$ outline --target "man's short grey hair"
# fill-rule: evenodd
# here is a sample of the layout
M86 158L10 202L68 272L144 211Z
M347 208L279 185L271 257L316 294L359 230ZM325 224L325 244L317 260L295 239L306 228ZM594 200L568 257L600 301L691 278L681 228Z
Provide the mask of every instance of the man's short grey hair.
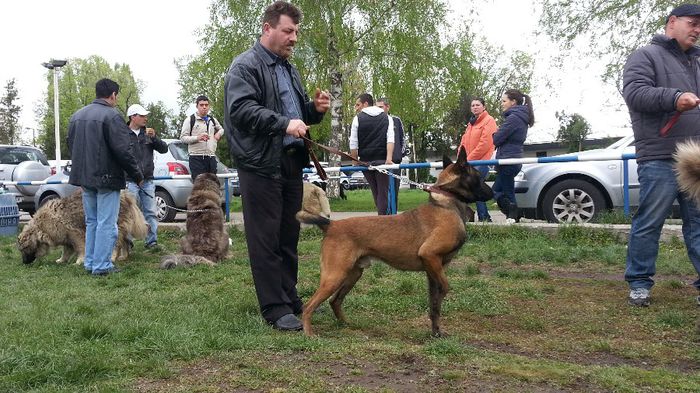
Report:
M377 99L376 98L376 102L382 102L387 105L391 105L389 101L386 97L381 97Z

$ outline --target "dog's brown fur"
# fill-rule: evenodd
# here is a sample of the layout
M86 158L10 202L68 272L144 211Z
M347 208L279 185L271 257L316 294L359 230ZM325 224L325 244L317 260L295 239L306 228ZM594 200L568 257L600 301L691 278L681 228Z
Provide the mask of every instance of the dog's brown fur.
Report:
M187 209L191 212L187 213L186 229L187 233L185 237L180 240L182 254L164 256L161 260L160 268L167 269L178 266L189 266L197 264L206 264L212 266L227 257L229 244L229 238L226 231L224 215L221 207L220 184L216 175L209 173L202 173L195 180L192 192L187 201Z
M76 264L82 264L85 254L85 220L82 199L82 190L78 190L68 197L49 201L40 208L18 236L18 246L23 258L23 263L29 263L48 254L52 247L63 246L62 256L55 262L62 263L77 255ZM113 255L113 260L123 260L128 257L130 248L129 236L136 238L144 238L147 233L148 227L136 201L134 197L126 191L122 191L120 197L120 207L118 221L118 237Z
M313 184L304 182L303 187L303 196L302 209L296 215L297 220L304 222L308 220L312 220L317 216L321 216L326 218L330 218L330 205L327 197L325 191L321 188Z
M700 143L694 140L690 140L679 144L673 158L677 161L675 169L679 188L695 201L695 203L700 207Z
M444 269L466 240L465 222L469 213L468 204L475 201L487 201L493 197L492 190L480 179L478 171L466 163L466 154L462 150L455 165L448 158L444 159L444 168L430 192L430 202L396 216L359 217L336 221L317 216L304 222L318 225L325 233L321 249L321 274L319 288L305 305L302 318L304 331L307 335L312 335L311 318L314 311L320 304L333 295L330 303L336 317L341 321L346 322L341 306L345 297L359 279L372 258L379 259L399 270L416 271L425 271L428 277L430 300L430 315L433 336L441 336L440 321L441 303L448 290L448 284Z

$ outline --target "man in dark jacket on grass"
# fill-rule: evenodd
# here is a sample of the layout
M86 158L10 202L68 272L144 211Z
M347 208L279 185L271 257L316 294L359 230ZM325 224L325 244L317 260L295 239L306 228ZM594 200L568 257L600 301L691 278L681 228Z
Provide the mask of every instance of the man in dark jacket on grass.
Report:
M131 131L129 135L131 139L131 143L134 148L133 152L144 177L143 185L139 187L135 180L127 174L127 188L136 198L143 213L149 228L145 243L145 248L150 251L160 250L157 243L157 231L158 221L156 215L154 174L154 151L165 154L168 150L168 144L160 139L153 128L146 128L148 111L139 104L133 104L127 109L128 125Z
M310 100L304 91L298 71L287 61L296 43L302 13L295 6L284 1L276 1L265 10L261 36L254 46L234 59L225 78L225 133L233 159L237 163L242 197L245 230L252 273L261 312L265 320L278 330L302 330L301 321L294 315L302 312L302 303L296 291L298 264L297 248L300 225L294 216L301 208L303 194L302 171L309 164L309 154L301 137L308 135L308 124L318 124L331 103L328 93L317 90L314 99Z
M672 156L678 142L700 138L700 112L697 108L700 101L698 97L700 84L700 50L695 45L700 34L700 4L684 4L672 10L666 21L665 34L653 36L650 44L633 52L626 62L623 75L623 95L629 109L634 133L640 190L639 208L633 219L628 244L625 278L630 288L629 303L634 306L648 306L650 302L650 290L654 283L653 279L658 251L660 234L665 220L670 214L674 200L678 199L683 223L683 235L690 261L700 276L700 212L694 202L679 190L674 171L674 163ZM667 136L661 136L661 130L676 112L681 113L677 123L670 130ZM693 285L700 290L700 278Z
M117 221L120 203L120 190L125 187L125 171L138 185L143 183L143 175L134 156L127 126L119 112L115 109L119 87L117 83L108 79L101 79L96 84L96 99L90 104L74 113L70 119L67 143L71 153L72 167L69 179L70 184L82 187L86 229L86 238L84 268L94 276L104 276L118 271L113 264L111 256L117 237Z

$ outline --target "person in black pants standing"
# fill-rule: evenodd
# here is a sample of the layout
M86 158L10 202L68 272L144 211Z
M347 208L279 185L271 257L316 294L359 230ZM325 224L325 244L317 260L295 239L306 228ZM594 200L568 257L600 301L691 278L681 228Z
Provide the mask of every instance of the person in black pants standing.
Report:
M294 215L301 209L303 194L302 171L309 163L309 155L301 136L308 136L308 124L319 124L330 105L330 95L317 89L312 101L304 91L298 71L288 61L296 43L302 14L297 7L284 1L276 1L265 10L262 21L262 35L253 47L234 59L225 78L225 95L224 99L226 136L230 152L237 165L243 204L243 216L251 268L258 300L263 318L276 329L295 332L303 328L298 316L302 311L302 303L296 291L298 265L297 247L300 225Z
M367 93L362 93L357 99L355 106L356 115L352 121L349 141L350 155L371 165L393 164L394 138L394 127L393 118L386 113L382 108L375 106L373 96ZM388 207L388 193L390 177L386 175L373 170L362 171L370 187L378 214L383 215L390 214Z

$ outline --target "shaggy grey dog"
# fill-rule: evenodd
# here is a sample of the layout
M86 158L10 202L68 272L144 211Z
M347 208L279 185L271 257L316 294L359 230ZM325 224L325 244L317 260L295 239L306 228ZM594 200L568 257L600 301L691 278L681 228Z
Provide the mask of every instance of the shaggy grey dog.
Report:
M85 220L82 199L82 191L80 189L68 197L49 201L39 209L17 238L18 246L25 264L31 263L36 259L47 255L53 247L63 246L62 256L55 262L62 263L77 255L76 264L82 264L85 256ZM118 237L112 257L115 260L123 260L128 257L130 250L129 236L136 238L143 238L147 235L148 227L134 196L123 190L120 195L120 207L118 219Z
M220 184L216 175L209 173L202 173L195 180L192 192L188 199L187 206L186 235L181 241L181 254L167 255L162 258L160 266L164 270L179 266L189 266L197 264L206 264L212 266L227 257L229 244L229 239L226 231L223 212L221 208Z

